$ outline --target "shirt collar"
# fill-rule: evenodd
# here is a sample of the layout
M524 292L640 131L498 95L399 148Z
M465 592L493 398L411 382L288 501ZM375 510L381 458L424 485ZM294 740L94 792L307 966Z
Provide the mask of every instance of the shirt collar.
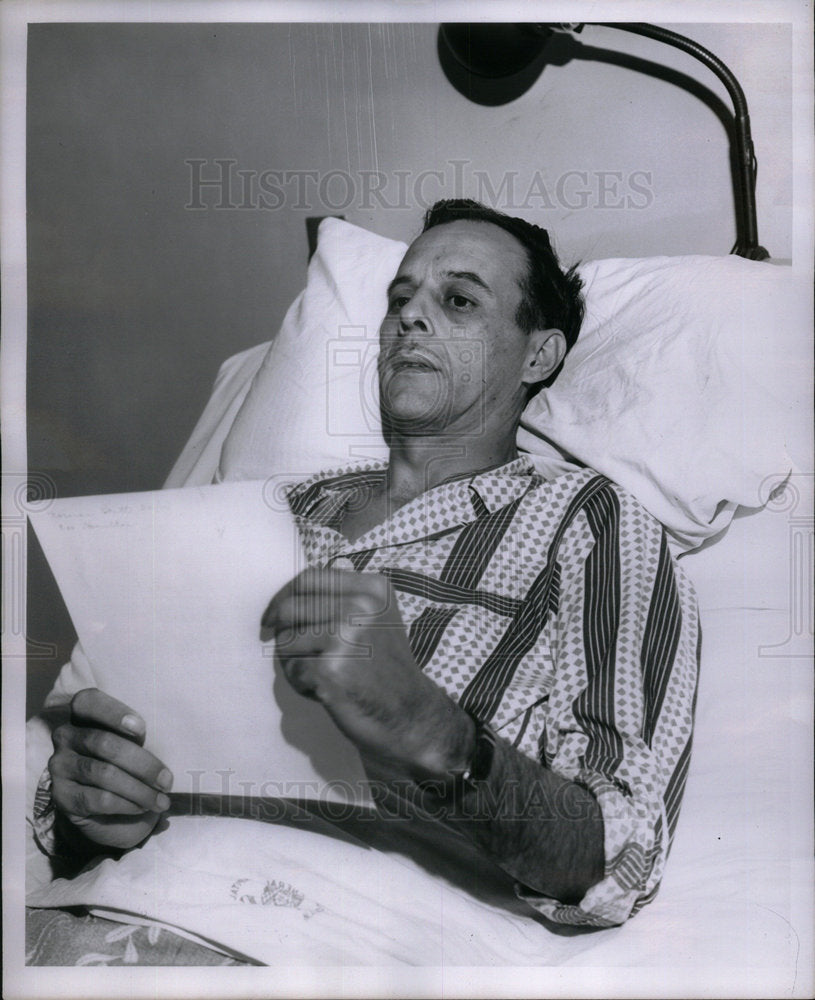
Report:
M541 479L528 457L521 456L500 466L444 481L398 509L388 520L374 527L352 543L339 541L338 518L347 502L368 487L381 484L387 472L387 463L379 461L362 463L322 473L288 490L289 503L294 513L321 537L322 545L328 541L328 534L335 539L334 548L352 550L398 544L446 531L471 522L486 510L493 512L516 500Z
M468 487L476 495L490 512L494 512L517 499L531 487L542 480L528 456L522 455L501 466L475 473L469 478Z

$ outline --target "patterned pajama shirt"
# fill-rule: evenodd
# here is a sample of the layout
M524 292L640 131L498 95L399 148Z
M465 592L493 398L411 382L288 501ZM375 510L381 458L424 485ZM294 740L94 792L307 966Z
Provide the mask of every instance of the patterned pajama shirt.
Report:
M663 529L630 495L588 468L545 480L523 456L501 467L441 483L397 510L393 516L350 543L338 530L344 509L364 503L367 493L383 484L387 466L375 462L319 476L291 488L289 495L309 564L383 574L394 588L415 659L423 672L519 751L558 774L583 785L596 797L603 815L605 846L605 877L576 905L566 905L518 886L519 894L552 920L573 925L609 926L623 922L656 895L676 825L690 757L698 661L698 622L694 590L671 558Z

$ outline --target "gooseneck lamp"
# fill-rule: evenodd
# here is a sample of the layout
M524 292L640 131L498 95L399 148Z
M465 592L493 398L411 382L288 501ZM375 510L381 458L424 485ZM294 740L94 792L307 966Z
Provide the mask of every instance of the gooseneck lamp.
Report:
M548 40L557 33L580 33L586 25L582 23L542 24L538 23L441 24L439 36L439 53L443 68L450 82L468 97L483 104L500 104L520 96L534 83L546 61L545 47ZM645 23L598 23L598 26L616 28L663 42L684 51L706 65L724 84L733 103L735 131L734 167L736 174L737 211L737 239L731 253L753 260L766 260L770 255L758 242L755 196L757 166L751 134L748 108L744 92L735 76L719 58L699 44L671 30ZM482 97L476 96L479 88L473 85L475 77L493 83L492 90L481 88Z

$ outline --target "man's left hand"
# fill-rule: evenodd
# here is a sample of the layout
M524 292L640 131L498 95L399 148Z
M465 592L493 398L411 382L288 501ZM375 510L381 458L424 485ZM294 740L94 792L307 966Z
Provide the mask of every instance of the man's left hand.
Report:
M321 702L339 727L363 752L392 763L411 778L435 777L466 763L474 727L468 715L440 688L422 673L413 656L392 586L385 576L349 571L313 568L303 571L276 594L263 616L262 625L276 641L276 653L287 679L298 692Z

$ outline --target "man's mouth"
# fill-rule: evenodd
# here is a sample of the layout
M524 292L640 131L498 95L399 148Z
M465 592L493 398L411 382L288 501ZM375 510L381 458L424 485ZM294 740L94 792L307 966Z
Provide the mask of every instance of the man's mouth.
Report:
M400 352L389 357L387 361L387 367L394 372L406 371L429 372L433 372L438 370L438 365L423 355L412 353Z

